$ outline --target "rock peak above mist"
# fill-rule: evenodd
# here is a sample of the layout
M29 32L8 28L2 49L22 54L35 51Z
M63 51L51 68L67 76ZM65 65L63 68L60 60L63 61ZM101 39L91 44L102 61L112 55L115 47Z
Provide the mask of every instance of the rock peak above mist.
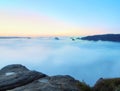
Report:
M95 41L100 41L98 40L105 41L109 41L116 42L120 42L120 34L105 34L103 35L96 35L83 37L80 39L84 40Z

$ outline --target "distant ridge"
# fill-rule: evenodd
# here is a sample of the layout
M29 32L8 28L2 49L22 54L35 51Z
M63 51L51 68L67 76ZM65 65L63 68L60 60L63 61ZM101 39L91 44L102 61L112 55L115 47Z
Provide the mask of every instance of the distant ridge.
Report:
M120 34L104 34L102 35L96 35L83 37L80 39L84 40L95 41L100 41L98 40L105 41L109 41L116 42L120 42Z
M17 37L13 36L9 37L5 36L0 36L0 39L14 39L18 38L27 39L31 39L31 37Z

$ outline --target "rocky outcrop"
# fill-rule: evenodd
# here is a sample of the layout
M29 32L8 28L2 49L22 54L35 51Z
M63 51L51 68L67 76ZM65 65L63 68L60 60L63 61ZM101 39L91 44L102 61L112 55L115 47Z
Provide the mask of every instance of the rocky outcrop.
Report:
M120 91L120 78L116 78L106 79L100 78L96 83L94 87L93 86L93 91Z
M95 41L100 41L98 40L105 41L109 41L116 42L120 42L120 34L105 34L103 35L96 35L83 37L80 39L84 40Z
M56 40L59 40L59 38L57 37L53 38Z
M120 78L114 78L108 79L100 78L93 87L90 88L90 87L83 82L81 82L68 75L61 75L53 76L49 76L40 72L34 71L29 70L29 69L24 66L17 64L13 64L15 65L9 65L5 67L0 70L0 91L120 91Z
M16 64L12 65L9 65L5 67L0 70L0 91L89 91L91 90L89 86L86 85L86 84L74 79L73 77L67 75L61 76L62 75L52 76L48 76L40 72L32 71L31 71L24 66Z
M12 89L17 87L22 86L31 82L40 78L45 77L46 77L46 75L39 72L33 71L28 70L27 68L21 65L10 65L8 66L7 66L1 69L0 72L0 91L2 91Z
M12 91L22 91L20 90L25 91L27 91L25 90L30 91L83 91L82 88L79 87L79 81L77 81L71 77L69 76L53 76L51 77L47 77L40 79L37 80L31 83L21 87L13 89Z

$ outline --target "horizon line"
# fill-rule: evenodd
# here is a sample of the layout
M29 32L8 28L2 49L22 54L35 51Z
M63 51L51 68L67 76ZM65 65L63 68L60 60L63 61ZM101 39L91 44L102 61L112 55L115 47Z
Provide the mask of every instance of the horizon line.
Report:
M111 34L120 34L120 33L98 33L100 34L96 33L98 34L91 34L87 35L89 34L83 35L0 35L0 37L74 37L83 36L87 36L98 35Z

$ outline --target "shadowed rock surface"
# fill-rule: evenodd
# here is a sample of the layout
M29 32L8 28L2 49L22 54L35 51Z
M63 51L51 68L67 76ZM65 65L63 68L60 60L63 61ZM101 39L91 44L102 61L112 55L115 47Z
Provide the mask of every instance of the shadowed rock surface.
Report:
M42 73L35 71L31 71L24 66L17 64L13 64L15 65L9 65L5 67L0 70L0 91L120 91L120 78L114 78L108 79L100 78L93 87L90 88L90 87L83 82L81 82L68 75L62 75L52 76L48 76Z
M93 91L120 91L120 78L117 78L105 79L102 78L98 80L93 88Z
M105 41L109 41L116 42L120 42L120 34L107 34L103 35L100 35L88 36L80 38L83 40L96 41L100 41L98 40Z
M22 86L31 82L40 78L45 77L46 77L46 75L39 72L33 71L28 70L27 68L21 65L9 65L5 67L0 70L0 91L3 91L15 88L21 86Z
M79 81L77 81L71 77L69 76L59 76L61 75L57 76L47 77L40 79L39 79L35 81L34 82L18 88L11 90L14 91L22 91L20 90L25 91L27 91L25 90L30 91L84 91L81 87L80 89Z
M0 75L5 75L7 73L11 73L9 72L16 73L20 73L25 72L30 70L26 68L26 67L19 64L14 64L16 65L9 65L5 67L0 70Z
M34 71L31 71L24 66L16 64L12 65L9 65L5 67L0 70L0 91L91 91L91 88L84 83L80 82L81 81L76 80L70 76L66 75L62 76L63 75L52 76L48 76L42 73Z

